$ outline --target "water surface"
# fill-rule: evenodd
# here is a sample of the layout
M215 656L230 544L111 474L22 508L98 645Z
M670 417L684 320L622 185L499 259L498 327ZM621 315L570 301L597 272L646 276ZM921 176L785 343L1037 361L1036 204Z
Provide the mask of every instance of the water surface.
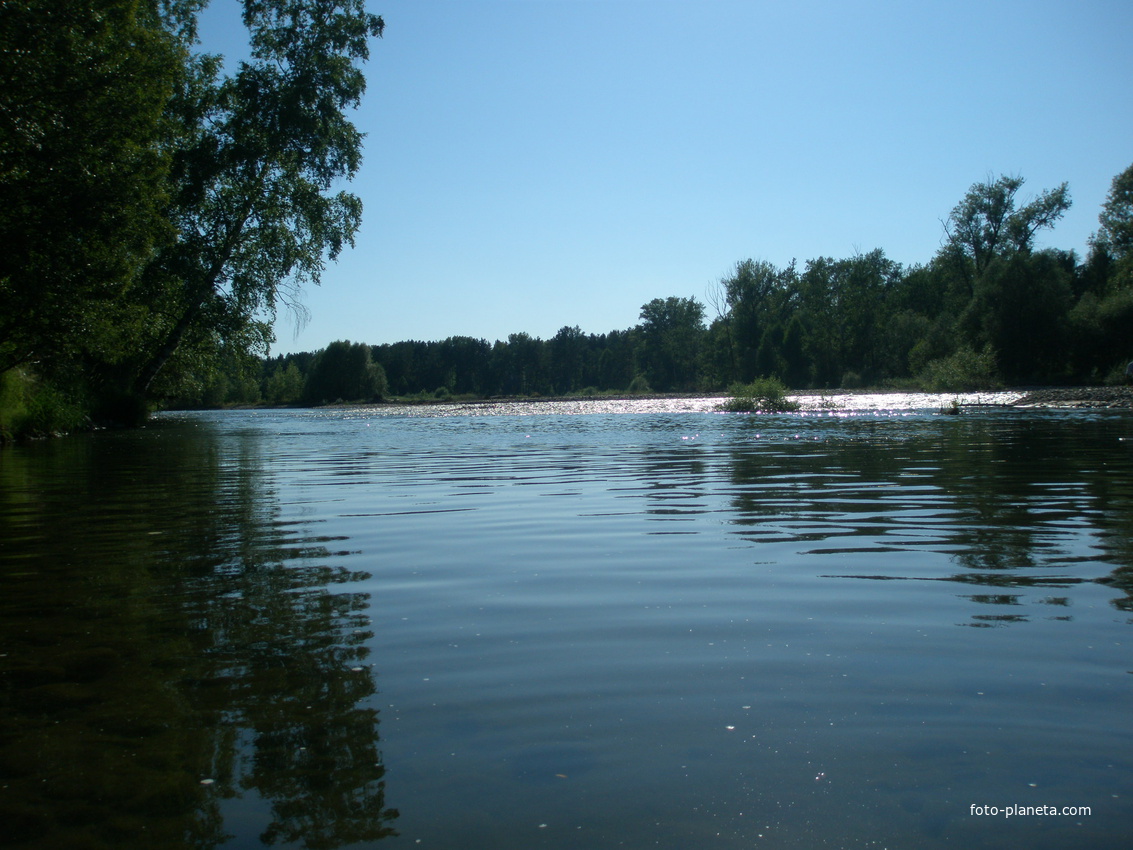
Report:
M0 840L21 847L810 847L1124 847L1133 828L1129 634L1133 587L1133 414L968 408L962 416L940 416L940 398L812 399L801 413L780 416L717 414L709 400L169 414L141 431L89 435L5 450L0 461ZM971 806L1090 806L1090 815L973 816Z

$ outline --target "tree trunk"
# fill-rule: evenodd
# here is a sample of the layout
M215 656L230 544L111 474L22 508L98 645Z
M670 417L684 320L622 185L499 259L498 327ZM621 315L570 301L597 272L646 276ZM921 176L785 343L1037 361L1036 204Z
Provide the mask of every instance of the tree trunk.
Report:
M188 330L192 325L201 311L209 294L213 292L212 282L208 286L201 288L199 297L194 298L171 331L160 348L149 360L134 381L133 389L136 394L145 397L153 381L170 358L176 351Z
M156 353L151 357L134 381L133 391L141 397L146 395L153 381L180 345L186 333L196 320L208 298L215 293L217 282L237 245L251 216L254 204L262 189L267 166L262 165L250 190L246 194L243 211L224 240L220 253L196 289L186 309Z

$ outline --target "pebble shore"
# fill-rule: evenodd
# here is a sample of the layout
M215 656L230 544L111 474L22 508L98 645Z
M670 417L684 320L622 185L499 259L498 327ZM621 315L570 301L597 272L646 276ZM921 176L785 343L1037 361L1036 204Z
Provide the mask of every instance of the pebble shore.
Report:
M1082 387L1041 389L1029 391L1011 406L1022 408L1100 409L1133 409L1133 386L1098 386L1096 387Z

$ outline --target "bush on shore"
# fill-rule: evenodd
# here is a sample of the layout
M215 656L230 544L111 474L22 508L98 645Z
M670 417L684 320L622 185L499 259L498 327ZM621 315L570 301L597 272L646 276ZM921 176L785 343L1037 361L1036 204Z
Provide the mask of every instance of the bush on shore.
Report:
M729 388L729 398L722 403L721 409L730 412L747 412L770 413L791 412L799 409L799 404L787 398L785 386L777 378L759 378L747 384L737 383Z

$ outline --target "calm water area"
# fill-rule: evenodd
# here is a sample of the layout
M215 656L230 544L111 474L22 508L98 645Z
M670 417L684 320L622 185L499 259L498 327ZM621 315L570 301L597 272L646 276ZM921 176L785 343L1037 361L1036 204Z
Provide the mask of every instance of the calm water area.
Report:
M940 413L950 397L861 396L808 400L804 411L780 415L719 414L710 399L166 413L138 431L101 432L12 447L0 452L0 845L23 848L674 848L1129 848L1133 830L1133 413L968 407L960 416Z

